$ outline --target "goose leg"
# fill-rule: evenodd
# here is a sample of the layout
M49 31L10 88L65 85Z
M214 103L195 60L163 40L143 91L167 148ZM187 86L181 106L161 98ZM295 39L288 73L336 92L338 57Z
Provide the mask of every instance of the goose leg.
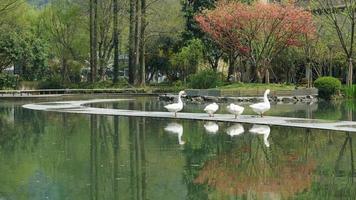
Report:
M175 111L174 116L175 117L177 117L177 113Z
M235 113L235 119L237 119L237 115Z

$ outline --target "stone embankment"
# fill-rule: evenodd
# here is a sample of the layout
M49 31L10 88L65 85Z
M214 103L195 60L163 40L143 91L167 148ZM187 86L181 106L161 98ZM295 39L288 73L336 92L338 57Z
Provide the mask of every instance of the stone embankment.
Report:
M250 102L252 103L264 101L262 97L226 97L204 96L185 96L187 97L182 97L188 102L200 104L200 103L211 102L223 103L242 102ZM281 97L274 96L270 96L269 99L270 102L294 103L300 102L307 103L316 102L317 98L315 96L309 95L305 95L307 96L279 96ZM169 94L162 94L164 95L159 95L159 100L164 101L174 101L177 97L177 95Z
M217 102L221 103L238 102L251 102L251 103L263 101L263 94L264 90L252 90L248 91L230 90L228 91L212 89L210 90L186 90L188 95L185 97L186 101L194 103ZM309 89L286 90L276 91L272 91L268 98L271 102L294 103L301 102L306 103L317 102L317 95L318 91L314 88ZM164 101L173 101L177 96L173 94L163 94L159 96L159 100Z

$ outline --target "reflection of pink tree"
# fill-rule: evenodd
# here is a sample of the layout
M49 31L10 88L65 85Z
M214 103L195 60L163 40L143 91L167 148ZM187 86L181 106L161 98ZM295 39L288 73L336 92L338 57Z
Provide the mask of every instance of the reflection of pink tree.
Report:
M256 195L261 196L267 193L280 195L284 198L287 198L310 187L312 183L312 173L315 168L315 163L311 161L304 162L299 160L299 158L295 156L283 156L279 162L274 162L273 166L265 159L252 156L248 160L237 157L235 153L222 155L213 160L207 162L194 181L199 184L206 184L221 192L232 195L241 195L249 193L256 193Z
M246 57L255 68L257 77L260 83L264 77L267 83L269 81L269 71L271 62L280 52L289 47L298 47L302 45L302 40L305 35L313 35L315 31L311 13L290 5L268 4L256 4L250 5L233 2L228 3L221 3L213 10L209 11L197 16L196 19L202 30L205 32L227 53L234 56L239 55Z

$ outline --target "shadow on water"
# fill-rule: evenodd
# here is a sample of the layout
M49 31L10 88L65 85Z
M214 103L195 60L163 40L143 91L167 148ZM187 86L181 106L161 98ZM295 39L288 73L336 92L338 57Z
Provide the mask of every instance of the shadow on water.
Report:
M351 199L356 195L354 158L355 154L354 143L356 135L351 133L279 127L259 126L241 124L178 120L171 120L110 116L66 114L42 112L23 109L18 105L9 103L0 106L0 199L118 199L144 200L149 199ZM334 120L340 118L353 120L354 108L343 103L331 105L318 105L318 109L309 112L284 108L279 111L286 115L321 116L324 110L324 119ZM156 109L157 101L141 101L141 103L133 102L125 104L129 109ZM117 109L121 104L104 104ZM330 108L340 109L333 114Z

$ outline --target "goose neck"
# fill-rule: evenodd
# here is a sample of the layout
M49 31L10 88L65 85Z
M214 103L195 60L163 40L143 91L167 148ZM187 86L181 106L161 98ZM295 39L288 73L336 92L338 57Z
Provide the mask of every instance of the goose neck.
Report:
M182 103L181 96L180 94L178 97L178 103Z
M264 103L269 103L268 97L267 96L267 92L265 92L264 95Z

